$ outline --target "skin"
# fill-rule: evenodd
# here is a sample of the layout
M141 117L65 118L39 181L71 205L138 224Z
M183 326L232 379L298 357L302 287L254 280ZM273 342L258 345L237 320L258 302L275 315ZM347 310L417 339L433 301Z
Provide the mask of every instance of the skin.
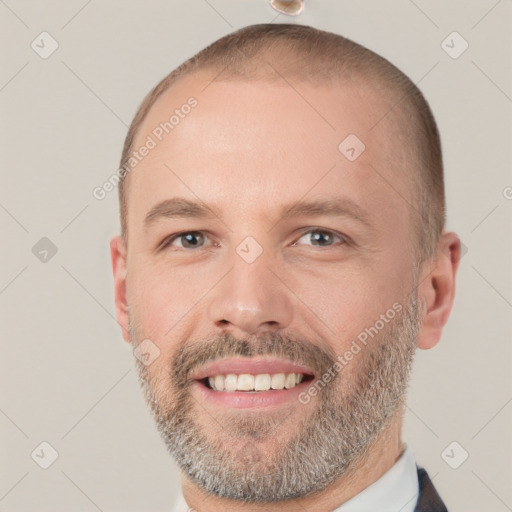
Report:
M211 83L211 75L203 72L185 77L162 96L149 113L136 138L137 148L156 126L193 95L199 104L170 134L151 151L130 175L127 192L128 216L128 248L120 236L111 240L117 318L126 341L133 344L133 329L159 346L160 356L147 370L155 379L171 366L180 346L228 333L240 339L270 332L290 334L332 354L343 354L361 331L376 321L395 302L406 304L413 291L423 306L416 346L426 350L437 345L453 304L461 243L455 233L442 233L435 256L418 267L413 256L413 194L402 170L408 158L402 143L408 138L397 131L399 125L391 114L373 130L368 129L390 109L391 100L377 96L369 87L299 84L295 89L286 84L236 81ZM353 470L313 496L274 503L271 509L284 511L309 510L330 511L365 489L395 464L403 449L401 434L403 407L398 408L382 433L374 441ZM282 211L300 199L314 200L350 198L366 214L370 227L350 218L321 215L282 219ZM155 204L175 196L205 203L217 212L211 219L160 218L145 230L144 217ZM182 489L189 507L202 511L267 511L269 505L231 501L207 493L182 472ZM280 423L278 433L284 441L296 432L297 422L308 417L317 403L314 398L308 405L295 404L291 414ZM183 249L181 238L158 252L157 248L170 234L199 230L207 235L206 249ZM226 412L206 403L195 403L194 416L206 434L213 431L212 418L227 422ZM351 163L337 149L347 134L356 134L367 147L358 159ZM314 246L306 233L313 228L338 232L349 238L328 247ZM250 265L237 254L236 247L249 235L264 249L261 255ZM269 438L257 445L265 457L271 457L276 447ZM354 378L359 367L355 363L346 370ZM416 287L413 277L414 269L419 273Z

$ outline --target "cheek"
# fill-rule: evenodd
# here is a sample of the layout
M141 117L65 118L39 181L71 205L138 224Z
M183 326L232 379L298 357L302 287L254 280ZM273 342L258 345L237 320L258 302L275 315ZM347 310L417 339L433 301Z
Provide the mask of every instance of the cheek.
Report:
M302 303L306 304L305 315L310 310L314 315L314 321L331 340L332 347L337 354L345 351L361 332L373 325L396 303L403 304L406 298L404 281L397 276L406 274L393 269L389 266L384 270L375 264L357 265L347 265L346 266L332 267L328 270L320 270L306 274L296 281L296 294L301 299L300 308L304 307Z
M168 339L182 327L185 320L205 292L206 286L204 281L206 277L186 269L172 268L164 264L149 265L145 264L135 265L128 271L127 288L128 302L133 319L138 322L144 336L156 340Z

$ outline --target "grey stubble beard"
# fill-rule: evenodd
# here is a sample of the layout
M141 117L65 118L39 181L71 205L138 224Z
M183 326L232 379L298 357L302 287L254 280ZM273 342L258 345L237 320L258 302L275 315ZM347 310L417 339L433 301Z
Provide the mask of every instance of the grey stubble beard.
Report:
M315 375L321 375L335 364L334 355L315 346L276 334L267 334L246 340L238 340L227 333L202 343L183 343L173 361L157 375L151 375L150 369L136 359L139 383L167 449L186 476L209 494L228 499L263 503L302 498L324 489L338 479L348 475L366 456L371 445L386 428L395 414L404 403L420 322L417 296L413 295L409 302L381 332L354 359L354 377L349 386L344 386L344 368L310 403L311 413L295 418L294 411L305 406L298 402L274 414L235 412L206 419L209 431L195 417L198 413L207 416L204 410L190 394L189 371L209 360L240 356L248 357L265 354L305 363L315 369ZM280 427L294 421L294 434L280 437ZM132 340L145 339L135 326L130 325ZM260 443L267 443L265 450Z

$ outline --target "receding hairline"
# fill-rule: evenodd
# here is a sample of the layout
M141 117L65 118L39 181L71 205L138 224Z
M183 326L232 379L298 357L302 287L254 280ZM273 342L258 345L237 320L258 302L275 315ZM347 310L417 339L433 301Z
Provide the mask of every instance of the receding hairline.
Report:
M147 111L145 116L141 121L134 135L132 146L137 147L151 130L156 119L151 119L151 115L162 107L177 104L185 99L181 91L177 92L177 103L174 99L174 91L181 86L189 87L191 81L200 90L204 85L213 86L219 83L225 83L245 85L250 84L281 88L285 90L290 90L290 84L284 80L269 67L266 73L258 72L257 76L241 76L237 74L230 74L220 77L218 68L210 67L199 68L178 77L158 96ZM346 100L347 96L364 91L369 92L377 102L382 103L383 111L396 100L396 95L378 88L378 84L371 81L361 74L351 76L349 81L339 77L331 76L328 81L322 81L297 74L293 83L297 85L306 84L316 88L324 88L339 96L340 101ZM393 145L400 147L402 152L407 154L406 159L408 163L414 162L409 166L415 168L419 165L414 160L414 156L410 150L410 132L396 128L398 124L392 111L383 121L381 125L386 125L386 137L394 141ZM418 173L408 169L406 165L401 164L408 187L411 187L413 194L415 189L419 184ZM125 188L124 193L126 198L129 187L129 173L124 182ZM396 159L396 154L385 154L389 164Z
M293 84L276 73L266 60L267 69L264 73L258 67L258 73L253 75L243 75L233 74L219 75L220 69L210 66L196 69L179 76L168 85L148 106L144 116L139 121L133 133L133 138L130 148L136 147L138 138L142 138L147 134L148 126L144 125L149 122L152 113L166 103L173 105L171 98L177 89L181 86L189 87L193 81L192 87L201 92L206 88L220 83L241 84L239 85L251 84L288 89L292 89L292 85L308 85L314 88L324 88L339 94L341 100L345 94L369 92L375 100L382 102L383 109L389 107L386 117L381 120L382 124L393 116L392 107L397 100L397 91L393 91L392 88L384 89L379 87L377 80L372 81L370 77L366 77L362 74L353 75L348 79L341 77L332 76L325 81L312 77L299 75L293 77L287 76L286 79L293 78ZM175 102L176 106L185 100L187 95L180 93ZM300 92L295 91L296 96L300 97ZM307 106L307 98L303 104ZM154 128L151 124L148 128Z
M407 126L399 129L404 137L418 139L416 144L406 145L408 151L418 154L416 172L410 171L410 178L417 183L415 189L420 188L418 196L422 207L422 222L428 226L420 226L421 237L430 237L424 245L430 247L426 252L432 252L434 239L438 238L444 226L444 187L440 143L436 125L427 102L417 87L408 77L385 58L362 46L342 36L303 25L255 25L238 30L216 41L192 57L165 77L146 97L133 120L125 142L121 164L132 148L145 119L162 97L166 96L182 81L197 75L211 76L215 82L228 81L277 83L286 81L307 82L316 85L338 84L342 82L367 86L382 98L396 98L396 112L403 118ZM119 190L122 231L126 235L126 194L121 180ZM425 212L428 200L433 207L434 213Z

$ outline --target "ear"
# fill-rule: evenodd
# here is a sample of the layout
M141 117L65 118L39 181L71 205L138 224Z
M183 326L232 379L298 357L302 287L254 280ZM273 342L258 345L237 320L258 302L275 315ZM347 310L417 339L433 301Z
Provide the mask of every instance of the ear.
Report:
M126 298L127 253L124 239L120 236L115 236L110 242L110 249L112 266L114 278L114 291L116 315L119 324L122 330L123 338L130 343L131 341L129 329L129 323L128 306Z
M418 347L422 349L431 349L439 342L444 327L451 311L455 294L455 279L461 256L461 245L459 237L454 233L443 233L437 247L436 255L428 261L423 263L418 293L418 297L424 306L422 322L418 336Z

